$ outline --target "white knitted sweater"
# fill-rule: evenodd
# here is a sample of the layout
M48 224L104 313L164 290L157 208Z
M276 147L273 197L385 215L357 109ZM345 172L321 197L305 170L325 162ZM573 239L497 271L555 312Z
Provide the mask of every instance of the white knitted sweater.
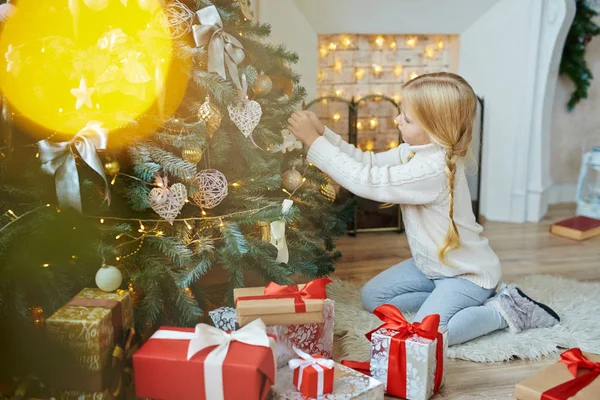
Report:
M409 245L416 265L429 278L460 277L471 281L484 288L495 288L501 277L501 267L498 257L491 248L487 239L480 235L483 229L475 220L464 168L460 161L457 165L454 198L454 220L460 235L461 247L446 254L448 265L443 264L437 256L438 250L442 245L449 226L449 188L446 175L445 150L436 144L413 146L405 144L383 153L364 152L347 143L338 135L327 128L324 134L313 143L308 153L308 160L345 188L358 196L376 201L400 204ZM408 162L410 151L415 153L414 157Z

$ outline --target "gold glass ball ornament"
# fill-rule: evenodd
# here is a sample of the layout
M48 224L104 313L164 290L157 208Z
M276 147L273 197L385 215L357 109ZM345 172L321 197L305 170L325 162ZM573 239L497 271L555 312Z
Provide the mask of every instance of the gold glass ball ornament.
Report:
M108 157L104 165L104 167L105 173L111 176L113 176L119 173L120 171L120 164L118 160L114 160L109 158Z
M202 160L203 151L201 147L197 146L187 146L182 149L182 158L186 161L192 164L196 164Z
M222 119L222 115L219 109L215 105L211 104L208 96L207 96L204 103L199 107L198 114L198 118L202 120L206 123L207 132L210 138L219 127Z
M271 78L267 75L261 73L254 82L252 89L254 93L258 96L266 96L271 92L273 85Z
M282 185L286 190L291 191L295 191L301 186L302 182L302 175L294 168L286 171L282 175Z
M335 202L336 198L336 192L334 187L331 182L327 182L329 183L322 185L320 190L321 194L325 197L325 199L332 203Z

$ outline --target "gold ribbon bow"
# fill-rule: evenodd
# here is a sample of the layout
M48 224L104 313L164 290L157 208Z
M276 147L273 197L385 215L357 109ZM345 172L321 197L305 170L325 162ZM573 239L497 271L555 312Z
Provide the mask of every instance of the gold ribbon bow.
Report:
M116 398L122 396L132 379L133 371L131 364L132 355L138 350L138 345L135 341L135 331L133 327L127 330L123 344L117 344L114 349L112 355L112 366L114 373L113 379L110 390L112 395Z
M223 30L223 23L215 6L208 6L196 12L202 25L193 25L193 34L195 42L198 47L208 45L208 71L217 73L224 79L226 79L225 66L226 64L229 71L230 77L238 89L241 89L241 85L237 65L244 60L245 56L242 44L233 36L227 33Z
M82 213L82 208L79 179L75 158L75 150L82 160L90 166L105 182L105 199L110 205L110 192L108 182L101 159L97 154L97 150L106 150L108 138L108 131L102 127L102 122L91 121L68 142L54 142L47 140L39 141L38 145L42 166L42 170L51 175L55 175L55 183L58 200L61 207L71 207Z

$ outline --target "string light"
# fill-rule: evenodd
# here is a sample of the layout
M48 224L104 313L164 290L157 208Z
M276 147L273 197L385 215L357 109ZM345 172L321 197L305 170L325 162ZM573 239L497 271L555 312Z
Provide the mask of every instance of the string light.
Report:
M374 129L378 127L379 126L379 122L377 118L376 117L372 117L369 122L371 129Z
M396 49L397 45L396 41L394 39L390 44L390 48L394 50Z
M382 66L378 64L372 64L373 69L377 77L378 76L379 76L383 70Z
M437 42L437 46L439 49L443 49L445 45L444 41L445 40L441 39Z
M43 264L42 265L43 268L47 268L51 266L51 264L47 263Z
M105 221L104 218L101 218L100 221L101 224L104 224Z
M368 151L373 151L374 149L374 142L372 140L368 140L365 144L365 150Z
M60 112L58 113L60 113L64 112L63 111L62 107L61 109L60 107L58 111Z
M358 130L362 130L363 129L363 125L361 121L358 121L357 124L357 128Z
M412 72L409 77L409 80L412 80L418 77L419 75L418 73L414 72Z
M402 65L398 65L394 67L394 75L397 77L401 76L404 70L404 67Z
M323 47L322 46L319 50L320 55L323 59L324 58L328 55L328 51L327 48Z
M342 41L343 46L346 48L350 47L352 44L352 43L349 37L344 37Z
M392 98L393 98L393 99L396 103L400 103L401 101L401 96L398 94L394 94Z
M335 43L331 42L329 45L329 50L334 51L335 51L337 47Z
M334 115L333 113L332 119L336 122L340 121L341 119L341 114L337 112Z
M396 141L391 141L390 143L389 141L388 148L391 149L398 147L398 142Z
M184 222L186 226L189 230L192 230L192 227L187 220L184 220Z
M335 64L334 65L334 71L339 74L340 73L342 72L343 68L343 64L341 60L336 60Z
M318 75L317 77L319 82L323 81L324 79L324 75L325 75L323 71L321 70L318 71Z
M235 187L239 187L240 185L240 183L239 182L236 182L232 183L232 186Z
M206 210L202 210L201 213L204 217L205 216L208 214L204 211Z
M381 48L383 45L385 41L383 37L379 36L378 36L375 41L376 45Z
M417 37L413 36L406 38L406 44L409 48L413 48L416 47L417 43Z
M145 236L143 236L140 238L140 242L137 248L132 252L126 255L122 256L118 256L116 257L116 261L120 261L121 260L132 256L138 253L141 249L144 243Z
M114 185L116 181L118 175L115 175L111 181L111 185Z
M35 156L37 158L39 158L40 155L38 151Z
M343 94L344 93L343 90L339 89L338 89L334 91L336 92L335 93L337 97L341 97Z
M431 47L427 47L425 50L425 56L430 59L433 59L435 55L435 50L432 48Z
M354 74L355 78L358 80L360 80L365 76L366 72L364 68L356 68Z
M8 213L15 218L18 218L16 214L11 210L10 209L6 212Z
M119 234L114 238L117 240L118 240L125 234L123 233Z
M328 100L325 98L324 97L321 101L321 103L325 105L328 104Z
M184 290L183 289L184 293L190 296L194 295L193 294L192 290L188 287L187 286Z

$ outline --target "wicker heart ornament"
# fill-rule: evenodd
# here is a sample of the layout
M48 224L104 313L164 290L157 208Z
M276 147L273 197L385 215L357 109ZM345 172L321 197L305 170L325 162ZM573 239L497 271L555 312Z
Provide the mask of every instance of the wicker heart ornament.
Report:
M187 191L185 186L181 183L176 183L169 187L167 178L156 177L156 180L158 187L153 188L149 194L149 202L152 209L161 217L168 221L172 225L174 221L181 211L187 200Z

